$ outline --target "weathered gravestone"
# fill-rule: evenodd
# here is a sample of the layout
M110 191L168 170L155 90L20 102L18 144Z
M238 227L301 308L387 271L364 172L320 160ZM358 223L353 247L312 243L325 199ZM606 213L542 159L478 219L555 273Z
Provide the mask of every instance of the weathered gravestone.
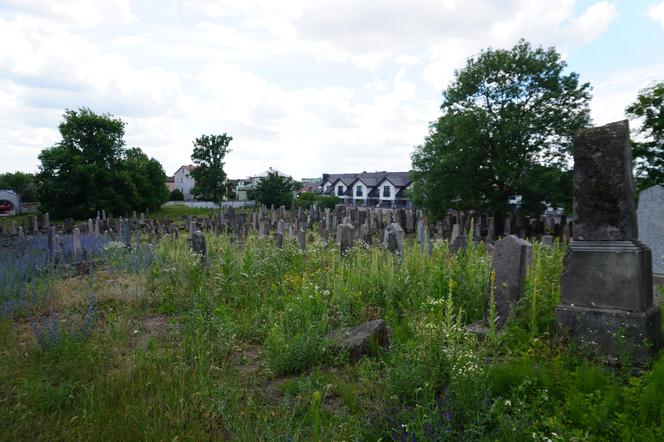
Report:
M207 262L207 252L205 236L201 230L197 230L190 236L190 246L193 253L199 256L200 262L203 264Z
M554 239L552 235L543 235L541 238L541 243L543 246L547 246L549 247L553 245L553 239Z
M354 228L351 224L347 223L345 224L340 224L337 231L339 236L340 246L340 250L342 254L351 249L352 249L354 240L353 233Z
M651 249L652 255L653 271L655 274L664 275L664 186L656 185L642 191L639 196L638 213L638 223L639 239Z
M451 244L450 246L450 250L452 254L455 254L464 249L467 247L468 243L467 239L465 235L458 235Z
M383 319L379 319L353 327L348 327L336 330L328 334L326 338L332 345L332 347L342 351L347 352L352 361L356 361L365 355L370 355L376 352L380 348L389 347L391 339L391 331Z
M402 228L398 223L392 223L388 225L386 232L386 245L388 249L391 253L396 254L403 255L403 241L405 236L405 232Z
M523 296L525 288L525 278L532 261L532 247L529 242L514 235L509 235L495 243L493 253L493 287L489 286L486 299L485 312L485 319L489 319L489 313L491 306L491 292L493 288L493 297L496 325L501 328L509 318L513 316L518 302Z
M628 352L639 362L660 345L661 337L660 307L653 303L651 250L639 241L635 207L635 198L628 124L627 120L581 131L574 142L573 205L575 221L572 240L568 246L561 283L561 303L556 309L559 331L569 333L572 339L590 344L601 353L612 355Z

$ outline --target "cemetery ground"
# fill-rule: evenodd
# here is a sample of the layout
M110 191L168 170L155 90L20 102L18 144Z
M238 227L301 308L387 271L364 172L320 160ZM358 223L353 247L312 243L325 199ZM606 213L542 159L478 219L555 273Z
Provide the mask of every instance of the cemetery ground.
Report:
M293 238L277 249L273 241L250 235L242 242L225 234L207 234L207 263L191 252L185 235L167 235L153 248L144 244L128 249L114 241L99 248L100 265L89 265L82 273L43 269L29 274L29 284L17 275L32 271L19 261L0 272L3 308L0 318L0 434L2 440L359 440L664 440L664 360L657 356L643 368L634 368L628 348L612 361L594 354L593 343L574 345L555 336L555 328L564 245L533 245L533 261L516 317L500 332L490 327L485 337L469 332L465 326L482 319L491 273L491 255L482 243L472 243L453 255L446 240L436 240L430 257L408 236L401 257L381 246L357 244L342 256L332 242L328 247L316 235L303 253ZM336 350L325 337L340 327L356 325L383 318L391 328L391 346L377 347L358 360Z

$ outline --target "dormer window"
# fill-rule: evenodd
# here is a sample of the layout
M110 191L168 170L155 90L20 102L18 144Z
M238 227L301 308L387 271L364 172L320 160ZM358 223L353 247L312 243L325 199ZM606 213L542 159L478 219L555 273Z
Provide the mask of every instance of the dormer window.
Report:
M337 188L337 194L338 196L342 196L344 192L343 187L343 185L339 185Z
M359 185L357 186L356 187L356 196L358 197L362 197L363 195L363 186Z
M384 187L383 185L383 197L386 198L390 198L391 196L391 189L389 185L385 185Z

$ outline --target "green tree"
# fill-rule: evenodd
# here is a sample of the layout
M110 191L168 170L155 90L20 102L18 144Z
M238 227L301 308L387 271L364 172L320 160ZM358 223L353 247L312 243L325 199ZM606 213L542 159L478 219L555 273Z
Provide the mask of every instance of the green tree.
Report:
M20 194L22 201L36 201L35 184L35 175L33 174L21 172L18 171L13 173L8 172L6 173L0 174L0 189L8 189L13 190Z
M184 200L184 196L181 190L176 188L171 192L170 193L169 200L172 201L182 201Z
M528 42L522 40L510 50L488 49L469 59L463 69L455 73L455 81L444 91L440 118L431 124L429 134L422 145L416 147L413 155L413 196L415 203L438 216L444 215L448 209L477 209L494 212L499 223L512 195L521 195L524 209L531 213L542 211L544 201L556 205L569 205L571 198L571 183L568 170L572 140L577 131L589 124L590 84L579 82L578 73L563 73L566 66L555 49L532 48Z
M296 203L297 207L307 208L307 209L311 207L314 203L318 201L318 197L315 193L311 192L301 192L297 197Z
M139 148L131 148L125 152L123 161L121 165L121 176L124 189L123 195L127 198L127 202L131 208L149 209L154 210L161 206L164 202L168 200L169 194L166 185L166 175L160 163L155 158L150 158Z
M657 184L664 184L664 81L640 91L635 102L626 109L627 114L630 118L640 122L640 127L636 132L640 137L641 141L632 141L632 147L637 187L639 191Z
M276 173L269 173L266 177L261 178L257 183L254 195L258 202L269 207L273 205L276 207L283 205L289 209L293 198L292 193L296 188L296 183L291 177L281 176Z
M227 190L226 179L226 174L223 169L225 155L230 152L229 145L233 138L225 133L221 135L203 135L194 141L194 149L191 158L196 167L191 173L195 181L195 185L192 191L193 195L200 199L216 202L221 202L226 194Z
M77 111L67 109L59 126L62 141L42 151L39 156L41 163L37 179L37 191L42 210L48 211L58 218L68 216L83 218L93 215L96 210L104 209L112 213L123 214L133 210L158 207L166 198L165 175L161 166L156 160L147 158L139 149L125 149L124 135L125 123L109 114L97 114L86 108L82 108Z

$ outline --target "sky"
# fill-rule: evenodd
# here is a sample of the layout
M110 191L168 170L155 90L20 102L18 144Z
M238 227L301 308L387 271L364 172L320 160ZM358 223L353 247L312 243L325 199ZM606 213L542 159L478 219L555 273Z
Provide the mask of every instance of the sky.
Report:
M233 137L225 168L229 178L243 178L273 167L298 179L330 173L410 170L412 150L427 136L429 124L440 115L441 94L468 58L485 48L510 48L523 37L536 46L556 46L571 70L593 86L592 117L596 126L625 118L624 110L641 89L664 79L664 1L482 0L233 0L0 0L0 172L37 172L39 151L58 142L63 110L87 107L95 112L112 114L126 122L126 146L140 148L161 162L168 176L190 161L193 140L200 135L227 133Z

